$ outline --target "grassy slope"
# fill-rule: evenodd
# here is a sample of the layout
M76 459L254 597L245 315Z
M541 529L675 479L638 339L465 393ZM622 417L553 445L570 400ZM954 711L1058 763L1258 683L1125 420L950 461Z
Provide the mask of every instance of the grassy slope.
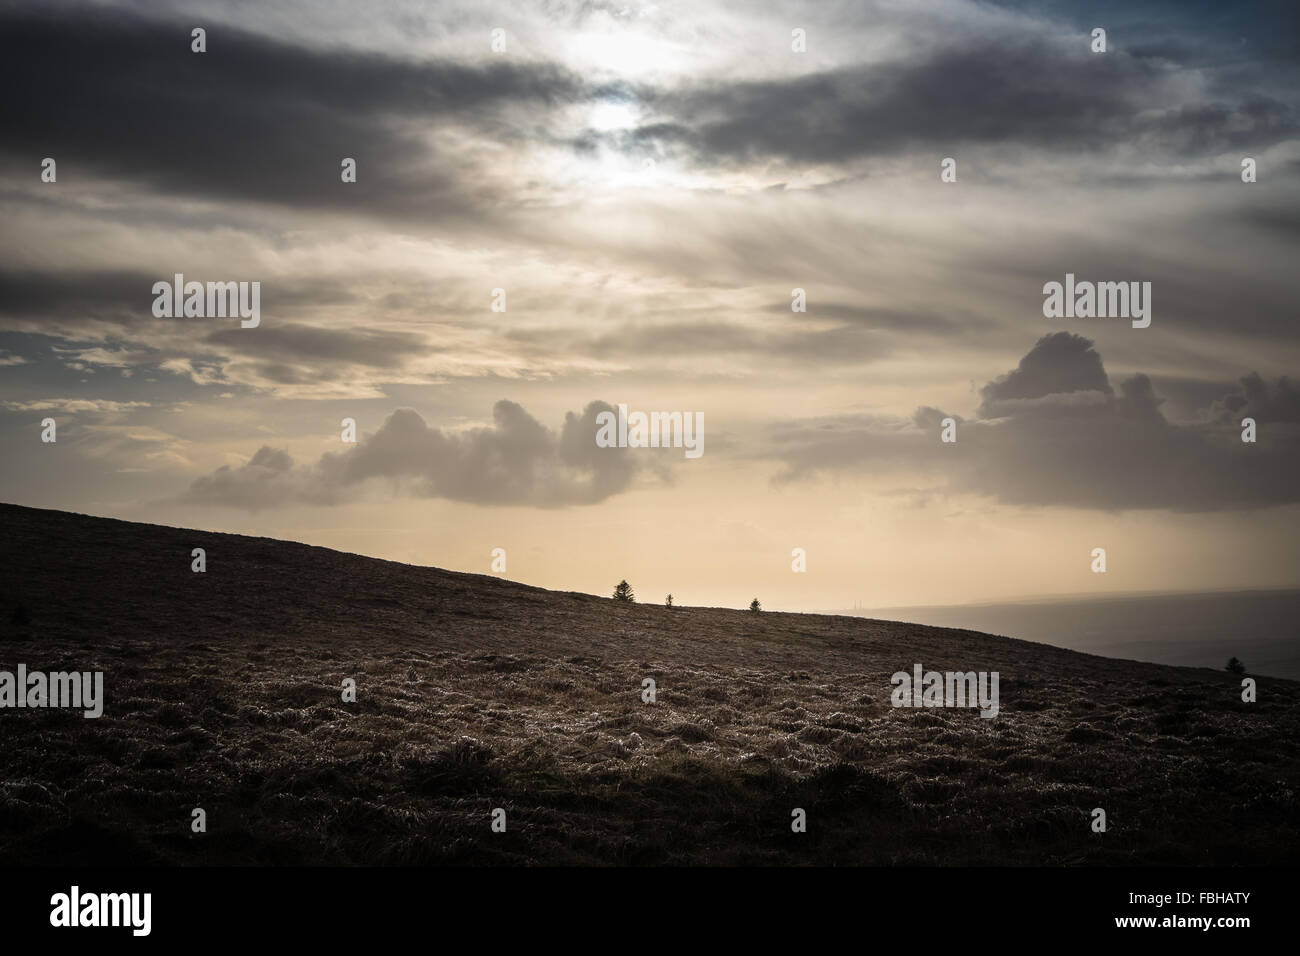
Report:
M1296 863L1300 683L1265 679L1258 704L1241 704L1237 679L1225 673L1112 660L979 633L842 617L634 605L271 540L166 528L0 504L0 669L104 670L107 710L99 721L68 712L0 710L0 862L345 863ZM972 711L892 709L889 676L918 662L930 669L1000 671L1002 714L990 721ZM1091 833L1088 812L1099 805L1109 813L1109 833ZM357 704L342 703L339 683L350 676L360 687ZM792 807L808 810L808 833L790 833ZM507 809L508 833L489 832L493 807ZM190 833L190 810L207 810L208 833ZM207 574L189 571L193 547L207 549ZM657 681L658 703L640 702L644 677ZM28 625L10 621L19 603L31 614Z

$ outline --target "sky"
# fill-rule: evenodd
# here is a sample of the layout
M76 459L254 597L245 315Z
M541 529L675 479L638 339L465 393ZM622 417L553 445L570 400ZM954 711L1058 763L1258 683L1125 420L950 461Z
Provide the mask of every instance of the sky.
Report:
M625 577L642 601L802 610L975 602L1027 596L1294 586L1300 578L1300 336L1295 327L1300 279L1300 7L1292 3L788 3L364 2L0 3L0 501L142 521L281 538L567 590L606 594ZM704 450L598 446L600 415L619 406L702 417ZM1149 287L1149 326L1118 317L1045 316L1045 285L1067 277ZM226 316L157 316L155 282L259 282L258 324Z

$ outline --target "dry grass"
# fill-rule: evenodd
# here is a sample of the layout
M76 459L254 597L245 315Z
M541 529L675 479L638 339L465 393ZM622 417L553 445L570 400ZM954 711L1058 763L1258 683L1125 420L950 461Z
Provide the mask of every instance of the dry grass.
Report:
M1134 863L1242 864L1296 862L1300 683L1264 679L1258 704L1241 704L1237 678L1224 673L1111 660L978 633L851 618L630 604L369 559L291 543L162 528L0 505L0 668L104 670L107 704L101 720L56 711L0 710L0 861L22 863L660 863L1017 864ZM1000 671L1002 713L990 721L972 711L893 709L888 677L917 661L928 669ZM1092 834L1088 814L1097 805L1107 810L1110 832ZM188 570L192 547L207 548L208 573ZM791 808L808 810L808 833L790 833ZM190 810L205 808L210 831L190 833ZM493 807L507 809L508 833L489 831ZM658 682L658 703L641 703L643 678ZM341 680L357 680L358 703L341 701Z

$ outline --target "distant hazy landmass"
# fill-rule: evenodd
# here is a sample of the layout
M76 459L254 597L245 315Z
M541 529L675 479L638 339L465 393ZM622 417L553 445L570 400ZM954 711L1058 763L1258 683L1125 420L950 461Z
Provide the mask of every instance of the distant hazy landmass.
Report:
M835 612L935 626L959 627L1039 642L1105 656L1176 665L1222 668L1230 655L1242 659L1250 673L1300 679L1300 589L1169 594L1148 594L1093 598L1061 598L1000 604L879 608Z

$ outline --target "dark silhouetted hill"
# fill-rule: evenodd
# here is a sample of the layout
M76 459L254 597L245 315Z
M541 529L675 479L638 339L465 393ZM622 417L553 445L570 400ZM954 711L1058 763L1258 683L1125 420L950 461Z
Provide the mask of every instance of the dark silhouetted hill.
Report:
M1227 673L1108 659L980 633L850 617L631 604L273 540L168 528L0 504L0 670L101 670L107 699L102 719L57 710L0 710L0 863L749 864L914 864L1295 863L1298 855L1300 683L1263 678L1257 704L1242 703L1239 679ZM935 671L999 671L1001 714L990 720L968 709L891 707L890 675L917 663ZM1094 807L1106 809L1110 830L1101 836L1089 828ZM190 571L192 548L206 549L207 573ZM807 833L790 831L793 808L807 810ZM207 833L190 832L195 807L207 812ZM491 831L493 808L506 810L506 833ZM656 682L657 702L641 701L646 678ZM345 678L356 681L356 703L340 696Z

